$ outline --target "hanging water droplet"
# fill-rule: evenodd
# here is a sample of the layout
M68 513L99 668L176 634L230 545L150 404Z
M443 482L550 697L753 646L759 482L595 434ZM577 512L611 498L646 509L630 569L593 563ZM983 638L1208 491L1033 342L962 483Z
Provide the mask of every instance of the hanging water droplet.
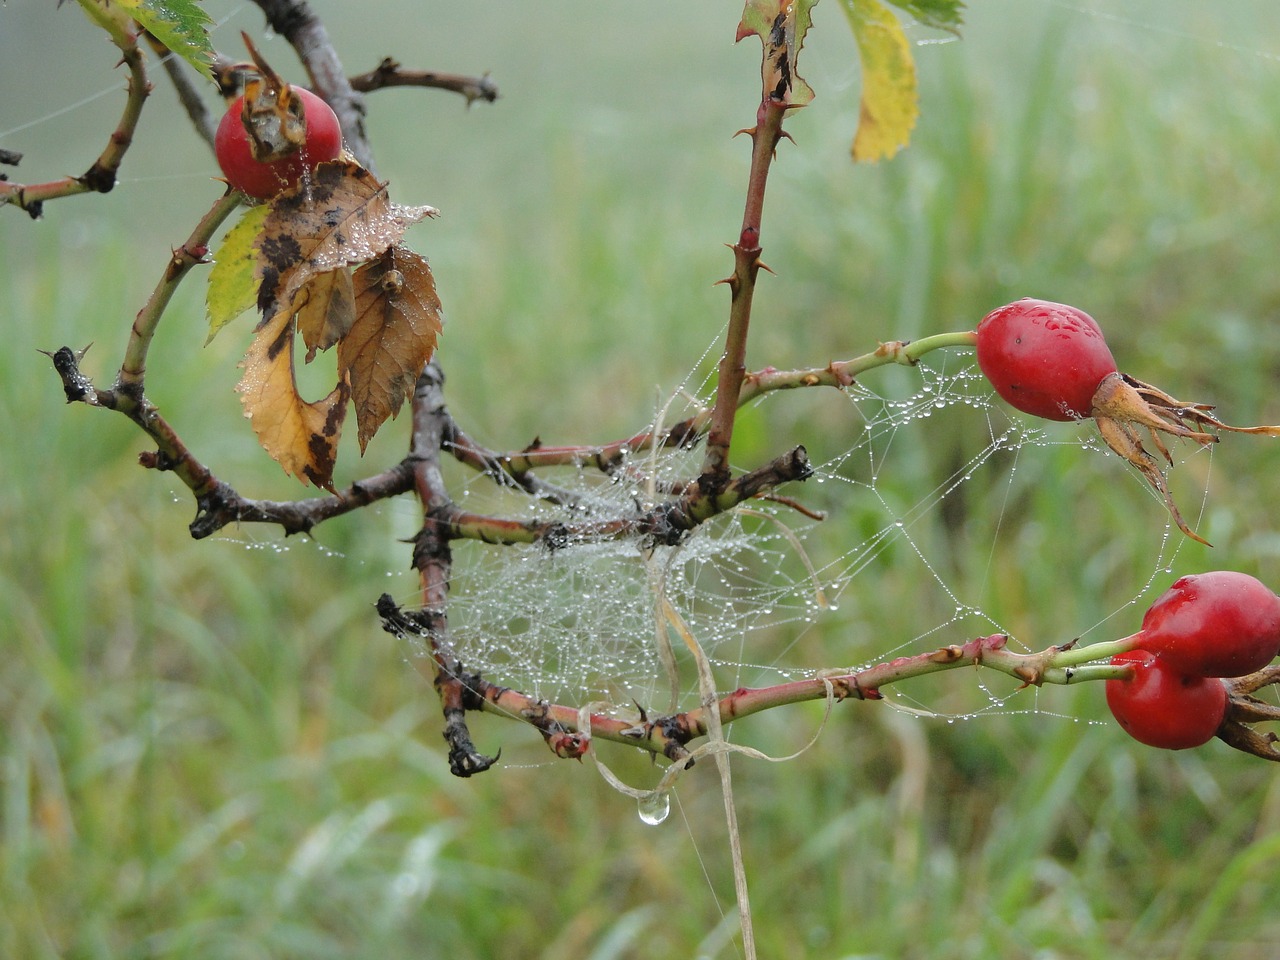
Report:
M666 792L653 792L638 800L638 815L643 823L653 826L661 824L666 820L670 812L670 795Z

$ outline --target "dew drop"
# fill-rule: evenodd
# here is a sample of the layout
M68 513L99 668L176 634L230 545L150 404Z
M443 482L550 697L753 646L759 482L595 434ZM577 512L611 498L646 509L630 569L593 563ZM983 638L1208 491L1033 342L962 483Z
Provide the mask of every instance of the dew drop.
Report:
M648 825L655 826L665 822L670 812L670 795L666 792L653 792L638 800L638 814L642 822Z

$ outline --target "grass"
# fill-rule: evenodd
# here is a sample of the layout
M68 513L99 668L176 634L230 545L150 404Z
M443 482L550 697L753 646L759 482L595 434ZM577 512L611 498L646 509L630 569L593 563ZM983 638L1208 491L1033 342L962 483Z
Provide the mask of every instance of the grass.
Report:
M551 763L543 745L516 724L476 720L482 750L503 749L503 767L471 782L448 776L433 696L371 614L379 592L412 593L403 538L415 532L407 503L325 525L315 545L248 529L211 544L186 538L192 505L168 479L138 471L139 434L102 412L65 406L41 348L96 341L85 366L108 378L130 318L190 221L171 211L130 242L124 204L150 189L125 183L117 196L53 204L41 225L0 210L0 405L6 425L0 468L0 955L29 958L732 957L732 886L715 777L695 771L683 780L670 821L652 829L586 765ZM1077 302L1102 320L1123 369L1218 407L1228 421L1277 420L1274 252L1280 220L1270 176L1280 83L1273 58L1231 52L1206 37L1257 50L1249 23L1201 22L1198 4L1139 16L1136 27L1052 3L974 8L963 43L919 47L926 109L912 149L889 165L853 170L843 160L856 109L843 26L823 7L805 63L820 100L790 124L800 143L782 150L765 222L770 277L758 297L753 363L820 364L890 339L970 325L990 307L1026 293ZM1097 689L1034 693L1037 710L947 724L853 703L837 707L816 746L786 766L738 761L734 769L762 957L1259 957L1275 952L1280 805L1272 767L1217 745L1175 755L1140 748L1103 720ZM725 241L735 233L746 153L726 135L750 119L751 52L708 42L732 19L700 11L686 31L600 26L615 46L585 44L576 73L529 52L534 26L441 21L463 52L498 47L455 68L491 63L507 95L491 112L441 113L430 149L387 121L411 101L374 101L382 162L407 201L439 204L447 217L412 236L434 262L450 319L443 346L455 411L494 445L613 437L635 427L713 340L724 318ZM1035 644L1086 631L1132 599L1153 572L1165 517L1116 460L1068 443L1023 449L1016 468L981 474L915 532L949 585ZM254 445L231 389L246 327L228 329L205 351L195 283L165 321L149 384L164 412L221 473L264 497L296 492ZM1280 584L1272 508L1277 454L1264 441L1229 437L1212 456L1189 458L1174 482L1186 505L1209 483L1201 529L1217 548L1183 547L1176 570L1237 567ZM814 668L877 656L945 617L902 555L858 581L836 617L801 636L794 662ZM851 411L829 397L789 394L745 416L736 460L750 465L798 437L821 458L845 447ZM912 503L983 442L981 427L938 415L903 432L884 494ZM776 755L798 749L822 720L817 704L753 719L733 736ZM963 713L984 696L964 674L909 691L934 710ZM857 525L857 505L841 504L813 549L837 553ZM702 55L685 97L656 96L648 81ZM567 3L543 29L560 38L605 13ZM404 418L376 441L361 472L398 458ZM645 759L610 750L608 761L634 784L654 777ZM1127 607L1090 636L1132 629L1142 605ZM872 387L902 390L910 373L887 369ZM335 20L361 56L373 41Z

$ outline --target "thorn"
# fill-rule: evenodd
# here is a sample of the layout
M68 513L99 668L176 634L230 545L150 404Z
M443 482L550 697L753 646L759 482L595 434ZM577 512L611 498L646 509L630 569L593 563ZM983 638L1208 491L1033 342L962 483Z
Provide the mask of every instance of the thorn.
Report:
M757 134L758 127L742 128L736 132L731 136L734 138L745 134L753 137Z

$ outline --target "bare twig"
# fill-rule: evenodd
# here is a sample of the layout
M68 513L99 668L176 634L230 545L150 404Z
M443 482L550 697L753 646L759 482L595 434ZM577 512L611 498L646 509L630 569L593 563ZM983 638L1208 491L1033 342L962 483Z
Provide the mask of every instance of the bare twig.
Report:
M385 471L366 479L355 481L337 494L294 501L275 501L244 498L229 485L219 481L197 497L197 515L188 528L193 539L202 539L212 535L227 525L255 522L279 525L286 534L309 533L322 522L349 513L378 501L405 494L413 489L413 459L407 458Z
M195 495L198 513L188 528L194 539L205 539L230 524L253 522L278 524L286 534L310 533L317 524L384 499L412 491L414 458L409 457L384 472L354 483L337 494L295 501L258 500L243 497L196 458L167 421L144 397L140 403L122 402L123 393L113 389L99 390L79 368L84 352L63 347L49 354L61 379L68 402L80 402L125 413L157 443L158 449L141 454L138 461L147 468L174 472Z
M476 100L495 102L499 95L497 87L488 74L479 77L422 70L406 70L396 61L388 56L374 70L349 78L352 88L362 93L366 93L389 87L419 87L440 89L457 93L463 96L468 106Z

